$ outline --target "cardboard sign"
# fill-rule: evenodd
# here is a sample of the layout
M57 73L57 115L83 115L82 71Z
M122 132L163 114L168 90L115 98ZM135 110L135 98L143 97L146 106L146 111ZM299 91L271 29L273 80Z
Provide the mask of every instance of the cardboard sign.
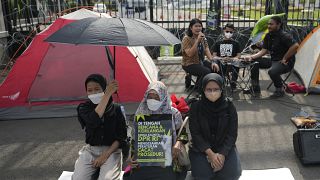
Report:
M171 166L172 162L172 156L171 152L172 144L172 114L155 114L151 115L136 115L135 120L134 126L135 130L135 155L136 159L140 166Z

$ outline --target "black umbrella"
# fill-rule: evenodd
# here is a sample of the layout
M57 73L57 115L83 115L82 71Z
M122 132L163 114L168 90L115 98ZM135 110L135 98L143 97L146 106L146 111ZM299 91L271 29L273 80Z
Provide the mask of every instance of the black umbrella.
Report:
M72 44L85 44L104 45L127 46L150 46L169 45L178 44L182 42L168 31L157 25L150 22L138 19L117 18L95 17L91 17L89 18L85 18L71 23L65 26L47 38L46 41L51 42L65 43Z
M71 23L63 27L48 37L45 41L50 42L73 44L77 45L80 44L87 44L98 45L111 46L149 46L172 45L181 43L181 41L168 31L157 25L150 22L138 19L117 18L95 17L91 17L89 18L85 18ZM115 70L115 57L113 59L113 63L109 62L113 70ZM108 52L108 48L106 48L110 61L110 53Z

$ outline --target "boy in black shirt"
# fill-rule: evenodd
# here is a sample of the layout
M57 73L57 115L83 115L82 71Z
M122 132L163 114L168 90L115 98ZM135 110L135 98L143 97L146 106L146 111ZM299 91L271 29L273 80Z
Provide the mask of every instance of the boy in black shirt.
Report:
M235 29L233 24L226 24L223 29L224 37L221 41L216 42L213 51L213 58L215 59L219 59L221 64L222 70L221 72L225 75L231 73L231 88L234 89L236 88L236 83L238 76L239 68L234 66L233 66L231 70L227 71L227 66L226 62L236 60L240 57L240 46L238 42L232 39L233 34Z

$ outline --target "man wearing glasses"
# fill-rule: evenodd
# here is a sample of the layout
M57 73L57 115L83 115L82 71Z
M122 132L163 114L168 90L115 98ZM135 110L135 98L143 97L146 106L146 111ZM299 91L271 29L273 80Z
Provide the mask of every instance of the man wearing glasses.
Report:
M236 89L236 82L238 78L238 76L239 68L235 66L231 67L233 69L229 69L227 63L230 62L238 60L240 56L240 46L238 41L232 39L235 29L233 24L226 24L223 29L223 38L221 41L217 41L214 46L213 53L213 59L218 60L220 60L220 62L222 69L221 74L222 72L222 76L227 76L229 79L229 73L231 76L231 87L232 89Z

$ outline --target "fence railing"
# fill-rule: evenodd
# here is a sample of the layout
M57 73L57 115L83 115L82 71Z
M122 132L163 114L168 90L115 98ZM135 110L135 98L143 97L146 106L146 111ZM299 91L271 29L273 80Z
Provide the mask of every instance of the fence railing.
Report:
M119 16L124 17L145 19L158 24L165 28L185 28L190 20L194 18L198 18L207 23L209 26L218 27L227 22L233 23L237 27L253 27L255 22L265 15L275 13L286 13L287 24L298 26L316 26L320 24L320 0L101 0L97 2L90 0L1 0L7 29L10 33L16 31L25 31L36 28L40 24L49 24L68 9L76 9L86 6L98 12L110 14L112 16Z
M183 33L188 26L190 20L197 17L205 23L209 44L213 44L219 36L220 32L219 28L225 23L233 23L238 30L238 40L244 44L248 40L251 31L255 23L262 17L268 14L286 13L285 19L290 31L297 35L297 39L302 38L311 30L320 24L320 0L101 0L97 2L92 0L1 0L6 28L9 33L8 43L6 46L9 50L8 56L11 57L15 54L19 55L21 53L15 53L17 48L15 43L21 44L22 40L42 30L60 16L84 7L100 13L107 13L113 17L123 17L144 19L155 23L169 30L182 40ZM158 52L158 46L151 51ZM180 49L178 45L175 49ZM179 54L179 50L174 51Z

